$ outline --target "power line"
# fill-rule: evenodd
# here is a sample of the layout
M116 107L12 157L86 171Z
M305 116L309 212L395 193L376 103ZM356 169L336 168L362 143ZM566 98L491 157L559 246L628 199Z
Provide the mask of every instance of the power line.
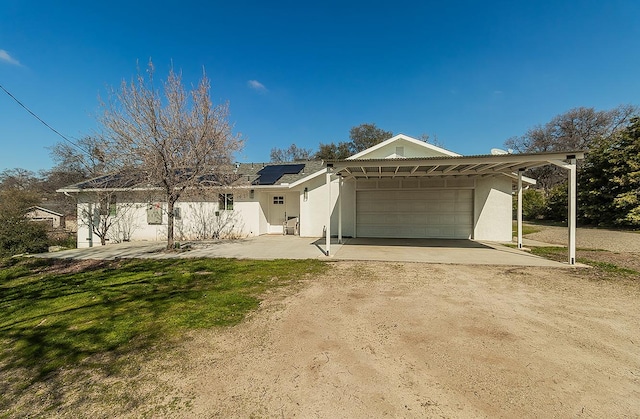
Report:
M31 110L18 99L3 86L0 83L0 88L10 97L23 108L34 117L44 125L56 134L62 138L76 148L81 151L86 153L87 151L77 144L69 139L54 128L46 122Z

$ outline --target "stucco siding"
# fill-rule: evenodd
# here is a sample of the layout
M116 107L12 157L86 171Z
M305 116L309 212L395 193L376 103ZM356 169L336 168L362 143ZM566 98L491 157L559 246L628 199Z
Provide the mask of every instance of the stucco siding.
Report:
M476 182L474 201L474 239L491 241L508 242L512 241L512 207L511 203L512 197L512 180L504 176L500 177L479 178Z
M175 207L179 213L174 220L174 240L190 240L211 239L217 235L231 237L243 237L260 234L260 204L257 200L246 198L238 198L234 203L234 210L226 211L220 210L217 199L209 201L203 200L196 201L176 202ZM168 219L167 204L157 199L149 199L148 204L143 197L130 193L118 196L116 207L116 215L112 217L112 222L107 234L108 242L135 241L166 241ZM80 193L78 197L78 229L77 244L79 248L101 245L100 238L91 232L91 223L99 222L101 216L95 212L95 197L90 194ZM161 214L157 224L150 223L147 212L150 207L156 206ZM93 219L89 218L93 213Z

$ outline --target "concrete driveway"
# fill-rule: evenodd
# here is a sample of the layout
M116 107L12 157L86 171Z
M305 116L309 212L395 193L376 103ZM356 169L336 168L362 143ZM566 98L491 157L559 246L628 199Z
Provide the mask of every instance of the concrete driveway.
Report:
M508 247L498 243L480 242L469 240L423 239L379 239L357 238L347 240L335 253L334 258L346 260L365 260L411 262L442 263L448 264L538 266L544 266L559 267L568 265L538 257L527 252Z
M189 250L178 252L162 252L165 242L131 242L81 249L76 249L36 255L40 257L86 259L144 258L162 259L167 258L186 258L211 257L250 259L303 259L383 261L495 265L563 267L569 265L552 261L495 243L479 242L468 240L410 239L345 239L342 244L338 244L336 239L332 240L331 257L324 256L325 238L306 238L294 236L265 235L238 240L228 241L192 242Z

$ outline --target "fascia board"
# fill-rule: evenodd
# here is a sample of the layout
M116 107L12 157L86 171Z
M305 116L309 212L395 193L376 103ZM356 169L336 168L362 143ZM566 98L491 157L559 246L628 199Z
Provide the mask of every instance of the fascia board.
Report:
M288 188L293 188L305 183L314 178L326 173L327 172L327 168L325 168L321 170L299 180L293 183L289 184Z
M353 155L344 160L356 160L365 155L371 152L381 148L396 141L401 139L422 147L430 149L449 156L461 156L461 155L439 147L416 139L403 134L399 134L378 144L360 152Z

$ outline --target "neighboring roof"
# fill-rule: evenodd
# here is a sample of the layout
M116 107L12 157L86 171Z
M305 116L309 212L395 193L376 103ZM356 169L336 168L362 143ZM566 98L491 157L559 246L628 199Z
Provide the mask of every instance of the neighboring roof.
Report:
M77 192L83 190L128 190L135 189L139 190L146 189L157 189L161 185L157 183L149 183L143 173L121 173L113 173L101 176L74 184L57 190L57 192ZM199 176L198 181L203 186L216 186L232 184L238 181L240 177L237 173L231 173L227 174L211 174ZM191 169L180 169L177 175L191 176Z
M447 156L420 158L337 160L327 162L328 166L333 168L334 173L339 173L348 178L414 177L435 176L453 176L506 175L512 178L519 171L551 164L561 165L564 161L572 158L584 159L584 151L569 151L567 152L530 153L515 154L462 156Z
M49 213L56 216L62 217L65 215L60 213L59 213L50 209L38 206L33 206L29 208L28 208L26 212L30 212L34 210L38 210Z
M460 156L459 154L414 138L403 134L399 134L374 146L348 157L346 160L351 160L365 158L368 154L385 147L395 142L403 141L408 142L417 146L422 147L430 152L434 152L439 155L452 156Z

